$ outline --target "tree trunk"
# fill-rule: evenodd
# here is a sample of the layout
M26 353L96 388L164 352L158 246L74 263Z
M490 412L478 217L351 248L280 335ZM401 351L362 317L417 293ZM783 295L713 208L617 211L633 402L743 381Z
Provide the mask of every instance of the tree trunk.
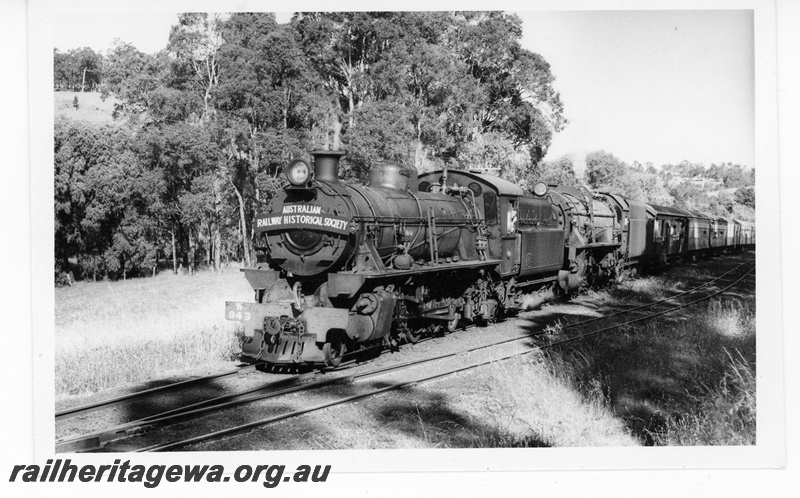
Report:
M337 100L335 107L332 107L330 112L331 118L330 127L331 125L332 141L332 145L331 150L340 150L341 138L341 133L342 123L340 118L341 114L341 106Z
M219 272L221 265L221 255L220 257L221 249L221 236L218 224L217 226L216 224L213 238L214 256L214 270Z
M204 255L204 265L207 267L211 265L212 251L212 247L211 247L213 239L212 226L213 221L207 225L207 230L208 231L204 230L204 236L205 240L203 245Z
M355 107L354 100L353 91L352 87L348 95L349 111L349 128L354 128L354 105ZM337 148L333 150L338 150L338 148Z
M284 130L288 130L288 110L290 105L291 99L291 91L287 90L284 90L284 96L283 115L283 120Z
M170 230L171 237L172 249L173 268L173 272L176 276L178 272L177 259L176 246L175 233L174 228L171 232Z
M189 274L194 276L195 270L195 261L196 241L191 227L188 231L189 243L189 254L188 258Z
M247 267L251 266L251 260L247 233L246 229L245 206L243 198L239 190L233 182L229 180L230 184L232 185L239 204L240 218L240 226L242 238L242 245L244 260Z
M417 132L415 154L414 163L415 161L415 167L420 171L422 171L421 167L422 167L424 156L424 147L421 138L421 125L423 116L420 116L417 122Z
M85 92L85 80L86 72L88 68L84 68L82 77L81 92Z
M212 222L212 234L211 234L213 249L213 265L214 271L220 271L220 263L221 241L220 226L222 215L222 182L220 170L219 170L215 176L213 184L214 206L214 216Z

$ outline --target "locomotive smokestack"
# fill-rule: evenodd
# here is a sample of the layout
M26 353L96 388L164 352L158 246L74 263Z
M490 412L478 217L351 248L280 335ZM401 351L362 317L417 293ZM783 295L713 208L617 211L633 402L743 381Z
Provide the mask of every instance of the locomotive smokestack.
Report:
M334 151L319 150L310 152L314 159L314 171L315 179L327 182L335 183L339 183L338 172L340 158L347 153L344 151Z

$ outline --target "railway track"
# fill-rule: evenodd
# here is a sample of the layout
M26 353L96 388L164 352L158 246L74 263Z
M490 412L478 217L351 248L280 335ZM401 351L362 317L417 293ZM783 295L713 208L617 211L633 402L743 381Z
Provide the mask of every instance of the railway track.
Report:
M373 378L459 357L466 357L481 351L499 349L505 345L542 336L548 338L541 344L533 344L526 351L509 354L501 354L469 365L446 369L436 374L393 384L309 407L280 414L268 418L189 438L140 448L134 451L164 451L241 432L331 407L379 395L389 391L435 380L489 364L529 354L543 349L562 345L657 317L708 300L734 287L755 269L739 270L753 263L748 261L698 286L657 301L621 310L602 316L559 325L560 334L568 333L567 337L553 336L547 328L516 337L459 351L370 370L312 381L320 373L312 372L267 385L203 401L88 434L65 439L56 443L57 452L74 451L89 451L103 448L107 444L142 434L152 428L165 426L244 404L304 391L318 390L335 385L354 384Z
M104 409L122 405L151 396L159 395L171 390L204 384L219 379L236 375L241 375L247 371L256 367L258 365L248 365L229 371L181 381L168 384L93 403L71 407L62 410L55 413L55 420L58 421L64 420L98 411Z

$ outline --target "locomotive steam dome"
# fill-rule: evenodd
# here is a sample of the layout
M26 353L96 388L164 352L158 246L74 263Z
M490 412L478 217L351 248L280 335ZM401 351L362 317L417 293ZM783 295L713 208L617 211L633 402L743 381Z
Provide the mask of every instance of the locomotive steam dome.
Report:
M385 188L405 193L409 188L416 192L418 185L418 175L417 170L414 166L409 166L394 162L381 162L376 164L370 169L368 186L374 188Z

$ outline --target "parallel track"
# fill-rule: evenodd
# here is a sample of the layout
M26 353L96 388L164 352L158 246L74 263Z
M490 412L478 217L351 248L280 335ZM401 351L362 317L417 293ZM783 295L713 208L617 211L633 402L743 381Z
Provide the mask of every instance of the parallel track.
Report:
M108 443L141 433L151 427L162 426L239 405L296 392L316 389L335 384L350 383L368 378L478 351L546 334L546 329L521 336L461 351L413 361L360 373L332 378L300 385L300 377L311 378L314 373L297 376L296 385L276 390L272 384L186 406L93 433L63 440L57 443L57 451L83 451L96 449ZM428 377L389 386L373 391L352 396L320 405L181 441L148 447L137 451L162 451L243 431L332 406L358 400L417 383L426 382L490 363L524 355L546 348L568 343L590 336L649 319L707 300L730 289L752 272L752 268L733 283L720 290L712 290L705 296L683 304L675 304L668 308L620 323L583 332L579 332L584 327L624 315L637 313L673 303L678 299L695 294L702 289L730 275L749 263L748 261L725 273L696 287L661 300L606 315L560 326L562 332L567 329L578 332L567 338L536 346L526 352L498 358ZM283 385L293 382L291 377L279 383ZM264 394L249 396L257 392L267 390Z
M214 380L234 375L239 374L255 366L255 364L242 367L229 371L197 378L189 379L117 397L93 403L72 407L56 412L55 417L56 421L68 419L100 410L128 403L138 399L161 394L167 391L181 387L184 388L195 385L199 385Z

